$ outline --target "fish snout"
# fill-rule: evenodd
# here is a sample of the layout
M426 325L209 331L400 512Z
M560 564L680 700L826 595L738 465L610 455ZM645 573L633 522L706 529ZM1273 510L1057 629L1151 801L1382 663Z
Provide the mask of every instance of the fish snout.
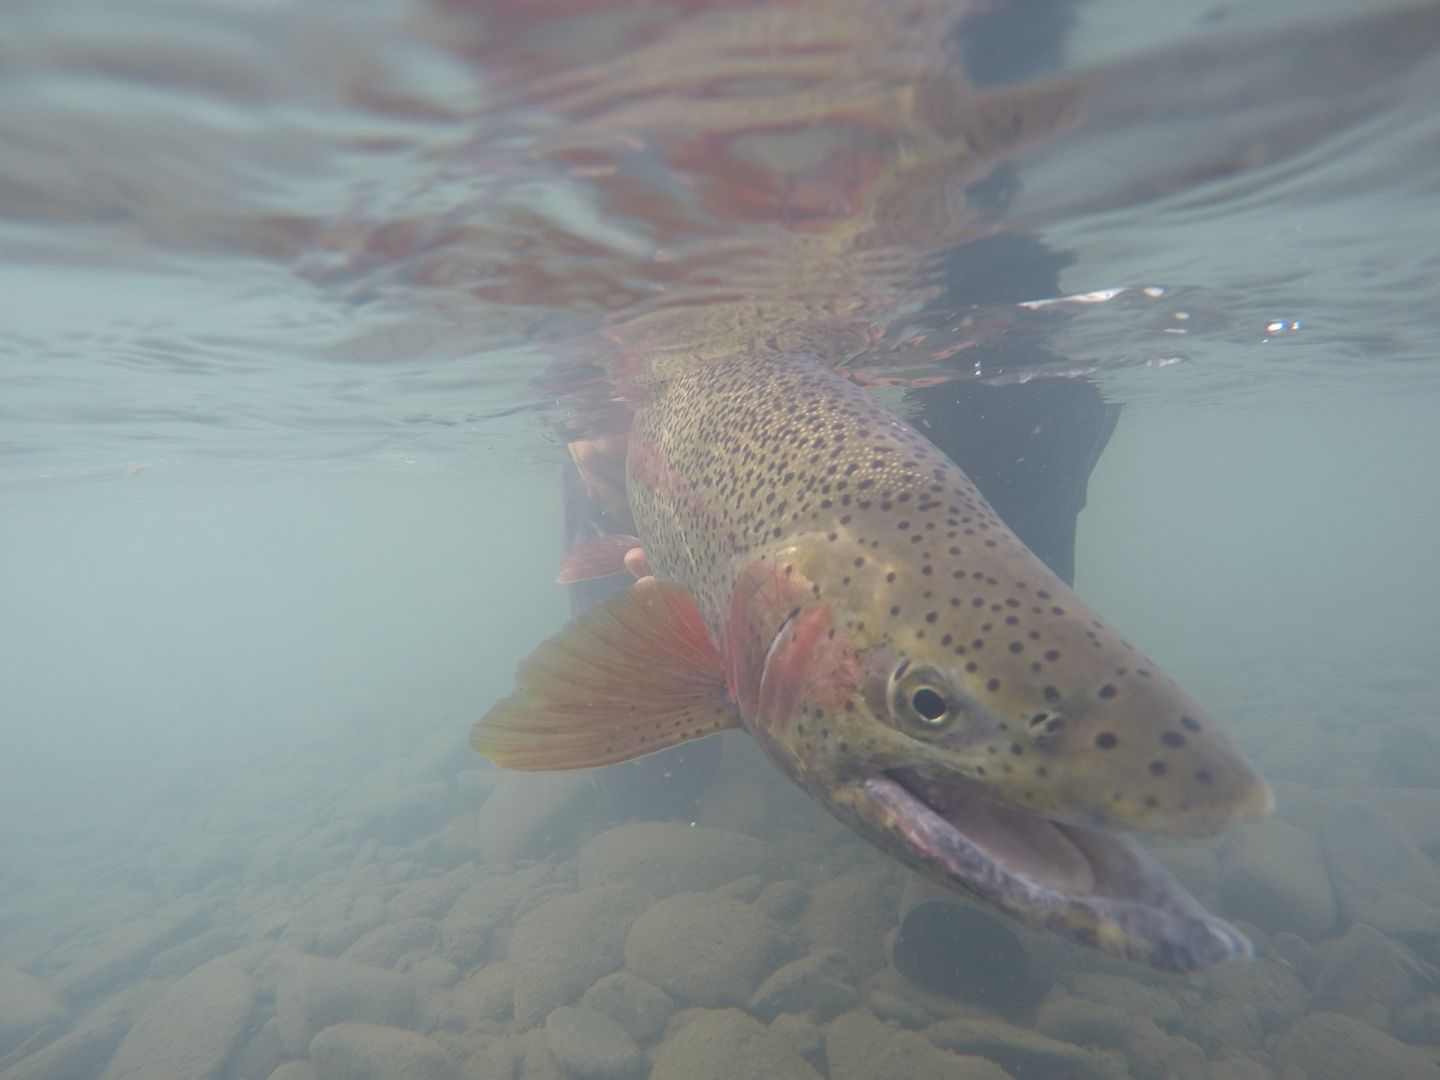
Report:
M1261 819L1273 810L1274 798L1266 781L1217 725L1186 700L1163 694L1150 701L1134 700L1124 708L1106 709L1103 700L1070 712L1069 748L1056 747L1062 789L1069 797L1061 801L1084 806L1083 817L1125 828L1174 835L1204 836L1218 833L1236 824Z

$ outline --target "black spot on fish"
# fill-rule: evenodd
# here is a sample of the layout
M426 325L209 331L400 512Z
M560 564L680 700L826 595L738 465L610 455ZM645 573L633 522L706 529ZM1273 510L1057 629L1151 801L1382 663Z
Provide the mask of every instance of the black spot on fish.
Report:
M1107 750L1115 748L1118 744L1118 738L1113 732L1101 732L1095 736L1094 743L1096 747L1103 750Z

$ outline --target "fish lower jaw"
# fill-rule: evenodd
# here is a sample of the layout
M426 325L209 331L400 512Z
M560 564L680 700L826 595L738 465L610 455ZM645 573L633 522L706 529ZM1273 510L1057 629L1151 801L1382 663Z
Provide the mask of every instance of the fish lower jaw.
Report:
M938 783L907 769L894 769L864 778L851 792L846 810L862 819L864 831L876 842L926 876L986 901L1024 922L1116 956L1168 971L1196 971L1253 956L1251 945L1236 929L1207 911L1129 837L1109 829L1059 821L1019 810L993 799L971 782L960 780Z

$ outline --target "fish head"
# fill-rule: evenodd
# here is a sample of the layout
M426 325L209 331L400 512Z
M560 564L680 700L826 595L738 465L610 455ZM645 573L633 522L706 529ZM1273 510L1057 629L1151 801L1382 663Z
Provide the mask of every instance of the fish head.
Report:
M769 754L836 815L926 876L979 896L1026 921L1161 969L1192 970L1250 954L1244 938L1193 900L1126 832L1203 836L1268 813L1273 799L1261 776L1189 697L1116 633L1012 536L994 554L983 548L949 562L887 551L864 537L832 534L804 539L766 557L741 577L726 634L749 645L736 687L746 721Z
M962 775L1000 802L1017 809L1076 824L1180 836L1208 836L1269 813L1273 802L1268 786L1222 730L1195 701L1057 580L1031 592L1011 584L962 625L933 641L905 631L871 653L868 692L876 718L907 738L917 774L938 779Z

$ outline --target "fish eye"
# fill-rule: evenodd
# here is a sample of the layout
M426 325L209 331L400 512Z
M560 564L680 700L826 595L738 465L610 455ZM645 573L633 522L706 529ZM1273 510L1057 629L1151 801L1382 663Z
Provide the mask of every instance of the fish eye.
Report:
M911 696L911 708L924 720L931 723L941 722L949 710L947 702L940 692L930 686L922 686L913 690Z
M914 666L907 660L900 663L890 677L890 697L892 713L901 724L931 732L947 728L962 716L964 709L959 699L940 672L927 666Z

